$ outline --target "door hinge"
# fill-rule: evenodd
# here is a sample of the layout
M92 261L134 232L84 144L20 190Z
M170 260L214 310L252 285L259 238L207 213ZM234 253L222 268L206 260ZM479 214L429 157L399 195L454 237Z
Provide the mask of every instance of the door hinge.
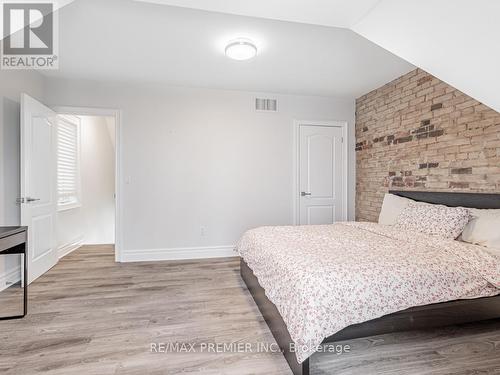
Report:
M341 143L344 143L344 137L341 137Z

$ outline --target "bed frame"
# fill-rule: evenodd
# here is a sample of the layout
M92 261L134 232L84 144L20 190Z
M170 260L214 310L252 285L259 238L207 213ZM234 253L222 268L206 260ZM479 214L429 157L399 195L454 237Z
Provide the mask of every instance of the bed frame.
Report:
M352 339L396 332L440 327L500 318L500 295L492 297L487 297L468 300L459 300L416 307L401 311L362 323L349 326L324 340L322 344ZM265 292L258 280L242 258L240 264L242 277L265 320L290 367L294 375L309 375L309 359L299 364L294 353L290 351L290 345L293 341L282 318L275 305L266 297ZM442 204L452 207L460 206L472 208L491 209L500 209L500 194L462 193L411 191L390 191L390 193L415 200L436 204Z

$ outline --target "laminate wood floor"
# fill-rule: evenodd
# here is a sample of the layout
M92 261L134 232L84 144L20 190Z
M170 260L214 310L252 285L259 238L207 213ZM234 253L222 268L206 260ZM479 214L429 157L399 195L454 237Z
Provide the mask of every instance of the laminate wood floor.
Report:
M18 282L10 286L0 292L0 316L2 317L15 316L22 315L23 311L23 307L24 295L22 286L20 282Z
M22 320L0 322L0 374L18 375L43 374L65 375L150 374L242 374L292 374L280 353L268 353L256 350L257 343L274 343L273 339L257 308L239 276L239 262L237 258L212 260L115 264L112 246L82 247L68 256L29 287L29 316ZM386 335L348 341L352 351L347 354L317 354L312 357L312 374L500 374L500 320L436 330ZM251 351L214 353L201 348L206 343L253 343ZM195 352L151 353L151 343L195 344Z

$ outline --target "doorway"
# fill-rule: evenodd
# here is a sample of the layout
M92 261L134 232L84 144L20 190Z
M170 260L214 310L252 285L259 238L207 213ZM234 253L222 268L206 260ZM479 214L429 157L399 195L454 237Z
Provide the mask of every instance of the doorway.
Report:
M57 196L58 200L57 221L58 259L60 259L83 245L115 245L115 152L116 148L115 135L115 117L107 116L69 115L57 114Z
M84 119L88 119L97 118L104 119L104 123L100 123L100 131L103 132L103 124L111 142L113 153L113 169L114 173L112 182L108 180L108 184L114 184L114 233L109 234L109 228L105 233L114 239L114 243L115 261L120 262L121 260L122 235L121 226L121 187L119 183L121 174L121 111L116 109L111 109L84 107L57 106L53 109L60 115L77 116ZM96 180L93 186L94 190L99 188L99 184ZM96 241L96 236L93 241L89 240L89 244ZM110 209L106 215L111 215Z
M331 121L326 122L314 121L295 121L295 136L296 142L295 155L295 181L294 188L295 224L302 225L329 224L339 221L347 221L347 122Z

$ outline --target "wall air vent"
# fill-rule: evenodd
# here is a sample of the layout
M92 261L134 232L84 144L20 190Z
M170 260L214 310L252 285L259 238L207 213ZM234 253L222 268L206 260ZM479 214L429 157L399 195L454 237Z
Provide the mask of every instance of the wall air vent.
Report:
M277 112L277 101L278 100L274 99L256 98L255 102L255 106L257 111L276 112Z

